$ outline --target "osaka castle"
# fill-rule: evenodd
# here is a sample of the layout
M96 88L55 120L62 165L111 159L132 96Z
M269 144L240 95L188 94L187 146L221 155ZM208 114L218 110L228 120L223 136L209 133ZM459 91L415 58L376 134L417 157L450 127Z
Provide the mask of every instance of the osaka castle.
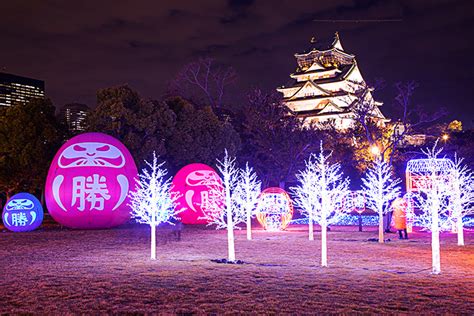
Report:
M292 113L304 121L304 125L319 128L331 125L341 130L354 126L355 120L354 108L360 105L360 89L366 85L360 71L354 55L346 52L341 43L338 32L332 41L326 42L311 40L311 49L307 52L295 54L297 69L290 77L294 80L290 86L282 86L276 90L283 94L283 100ZM382 103L374 100L372 94L372 88L367 88L363 94L363 104L368 105L370 112L367 116L381 126L388 121L379 109Z

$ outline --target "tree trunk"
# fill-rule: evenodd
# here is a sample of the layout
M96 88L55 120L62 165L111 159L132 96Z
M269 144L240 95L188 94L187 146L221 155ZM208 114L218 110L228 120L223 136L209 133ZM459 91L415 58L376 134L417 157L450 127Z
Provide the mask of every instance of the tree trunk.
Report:
M384 229L383 216L382 212L379 212L379 233L378 242L380 243L384 243Z
M151 226L151 259L155 260L156 258L156 227L153 223Z
M451 221L451 233L457 233L457 222Z
M228 242L228 261L235 261L236 259L235 254L234 237L234 233L232 228L230 227L227 228Z
M233 222L232 213L229 206L228 206L226 211L227 213L227 227L228 247L228 261L234 261L236 260L235 255L234 234L233 227Z
M457 234L458 246L462 246L466 245L464 243L463 226L462 217L458 217L457 220L457 224L456 222L457 228Z
M247 240L252 240L252 234L251 217L251 213L250 215L251 210L247 210L247 223L246 221L247 227Z
M440 250L439 229L439 225L438 210L436 207L432 212L432 228L431 226L432 234L432 239L431 243L432 247L432 274L439 274L441 273L440 262Z
M321 266L326 267L328 266L327 261L327 226L328 225L325 224L321 225Z
M432 231L432 274L439 274L441 273L440 262L440 249L439 232L437 229L436 231Z
M314 240L314 236L313 221L312 215L313 214L309 213L308 223L309 227L309 240Z

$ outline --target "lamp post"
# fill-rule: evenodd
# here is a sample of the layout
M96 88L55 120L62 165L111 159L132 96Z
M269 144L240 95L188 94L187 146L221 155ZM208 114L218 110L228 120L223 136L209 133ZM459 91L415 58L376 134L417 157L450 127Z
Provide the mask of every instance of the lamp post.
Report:
M381 155L380 154L380 148L376 145L372 145L370 148L370 152L375 156Z

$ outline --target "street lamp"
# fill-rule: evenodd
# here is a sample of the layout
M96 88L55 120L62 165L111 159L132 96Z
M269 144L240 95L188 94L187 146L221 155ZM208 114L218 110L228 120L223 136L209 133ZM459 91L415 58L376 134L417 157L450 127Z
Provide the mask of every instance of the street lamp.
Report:
M370 147L370 151L374 156L378 156L380 154L380 150L378 146L377 145L373 145Z

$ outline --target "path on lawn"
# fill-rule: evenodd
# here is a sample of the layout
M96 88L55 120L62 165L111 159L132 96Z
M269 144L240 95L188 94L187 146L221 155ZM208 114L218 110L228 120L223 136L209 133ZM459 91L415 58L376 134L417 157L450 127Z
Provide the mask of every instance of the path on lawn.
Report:
M355 227L333 227L328 238L329 269L319 267L320 235L316 232L316 241L308 241L306 226L292 226L287 232L273 233L257 230L252 241L245 240L245 231L238 231L236 238L236 257L248 263L241 265L214 264L210 259L225 258L227 254L226 232L202 227L185 227L182 241L176 242L169 228L158 229L157 261L149 260L149 229L145 226L132 226L110 230L78 231L51 227L28 233L0 232L0 313L36 313L159 312L164 314L175 313L290 313L297 314L321 312L401 313L457 313L474 314L474 232L466 233L466 247L456 247L456 235L443 232L441 239L442 275L430 275L431 259L431 247L428 233L417 232L410 235L411 240L397 240L395 234L387 235L393 240L385 244L366 241L377 236L376 227L361 233Z

